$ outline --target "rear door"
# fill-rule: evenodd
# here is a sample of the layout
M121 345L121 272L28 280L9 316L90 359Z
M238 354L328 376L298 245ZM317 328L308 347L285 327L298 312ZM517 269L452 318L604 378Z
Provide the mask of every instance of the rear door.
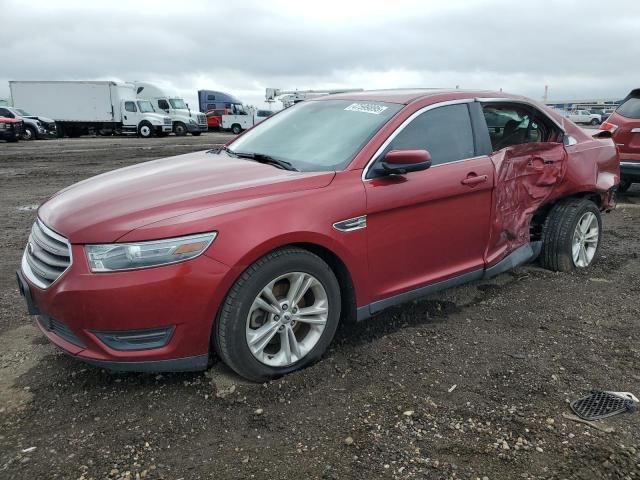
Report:
M496 115L508 118L507 127L498 132L489 130L493 153L490 156L496 172L496 178L492 209L492 224L489 243L486 255L486 264L491 265L519 247L530 242L530 227L533 214L549 197L565 175L568 155L562 142L562 131L546 115L530 105L500 102L483 104L483 110L487 121L495 122Z
M469 110L473 102L430 108L396 130L365 174L364 182L367 199L367 229L371 290L374 301L394 296L436 282L483 269L484 265L483 257L488 240L494 171L491 161L487 155L478 155ZM379 176L373 171L387 152L399 149L427 149L432 156L432 167L424 171L392 176Z

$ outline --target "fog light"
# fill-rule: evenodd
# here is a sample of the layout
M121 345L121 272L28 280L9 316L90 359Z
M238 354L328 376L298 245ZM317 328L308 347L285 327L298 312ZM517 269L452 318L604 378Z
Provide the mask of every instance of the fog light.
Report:
M175 329L174 325L169 327L141 330L137 330L110 332L93 332L105 345L112 349L128 351L133 350L143 350L159 348L166 346L169 342Z

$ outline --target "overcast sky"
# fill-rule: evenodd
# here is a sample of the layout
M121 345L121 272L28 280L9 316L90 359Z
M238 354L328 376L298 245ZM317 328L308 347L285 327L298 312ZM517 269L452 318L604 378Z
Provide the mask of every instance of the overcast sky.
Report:
M581 99L595 97L621 97L640 84L640 0L556 1L505 1L497 0L415 1L285 0L251 1L143 0L114 2L0 0L0 98L9 98L8 80L137 80L157 83L196 106L197 89L224 90L251 104L262 105L265 88L298 89L351 87L374 88L413 87L448 87L501 89L541 100L545 85L549 85L551 99Z

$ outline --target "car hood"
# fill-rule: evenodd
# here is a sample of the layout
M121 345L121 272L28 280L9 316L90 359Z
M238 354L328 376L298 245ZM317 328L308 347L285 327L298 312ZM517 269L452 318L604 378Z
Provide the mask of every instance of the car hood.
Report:
M303 190L322 188L330 184L335 172L301 172L287 171L249 160L204 152L198 152L135 165L106 173L86 180L60 191L41 206L38 211L39 218L50 228L69 239L70 243L101 243L114 242L129 232L152 223L220 205L234 203L257 197L268 197ZM185 231L184 235L196 232Z
M55 123L55 121L54 120L47 117L30 115L32 116L23 117L25 118L34 119L34 120L38 120L45 123Z

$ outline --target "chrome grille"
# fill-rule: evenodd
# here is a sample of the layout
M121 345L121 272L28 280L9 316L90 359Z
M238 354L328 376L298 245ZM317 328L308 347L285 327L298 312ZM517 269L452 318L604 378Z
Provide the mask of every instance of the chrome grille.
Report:
M198 114L198 123L202 124L206 124L207 123L206 116L202 114Z
M170 117L164 117L164 125L172 125L172 121Z
M71 264L71 250L68 241L64 238L51 230L38 220L34 224L23 257L22 268L24 273L33 283L42 288L46 288L59 278L62 274Z

